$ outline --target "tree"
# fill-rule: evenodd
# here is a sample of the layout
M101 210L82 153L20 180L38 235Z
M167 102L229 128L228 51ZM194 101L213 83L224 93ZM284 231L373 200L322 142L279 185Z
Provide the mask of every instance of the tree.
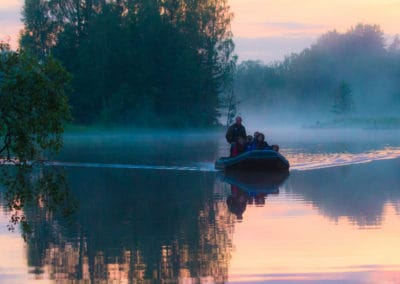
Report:
M56 28L49 14L49 2L40 0L26 0L23 9L22 14L22 18L24 22L25 26L24 32L22 32L20 41L23 46L28 47L30 51L40 58L44 58L45 55L49 53L50 48L55 37L51 37L51 36Z
M0 154L8 160L15 158L20 164L24 164L28 161L42 159L44 151L57 152L62 144L63 124L70 119L70 111L65 92L69 85L70 77L61 64L49 56L43 61L39 61L35 56L23 51L11 51L7 44L0 44L0 135L2 142L0 146Z
M346 114L353 110L354 110L354 102L351 93L352 92L349 84L343 81L340 84L336 90L334 95L333 98L334 100L331 111L336 114Z
M230 66L232 68L226 72L226 76L228 76L228 77L225 81L226 86L224 88L225 91L221 100L222 101L221 105L223 110L226 110L226 127L229 127L232 123L237 113L240 102L237 98L235 93L234 84L234 80L236 73L236 59L235 57Z
M236 62L233 55L234 46L230 29L231 14L226 0L165 0L161 1L153 0L25 0L23 19L25 26L21 43L24 49L35 50L37 45L29 44L42 38L41 31L45 30L43 38L53 39L41 45L42 54L51 54L61 61L73 76L73 86L74 92L69 94L75 121L81 123L109 122L120 123L130 123L138 126L205 127L217 124L222 104L222 95L230 77L231 65ZM47 9L36 9L41 5Z
M275 118L280 122L284 116L291 119L293 113L297 116L306 114L311 119L325 116L327 112L342 113L350 113L357 105L357 113L361 115L366 113L380 115L398 111L400 54L398 51L399 39L395 37L392 44L386 48L382 30L376 25L366 25L360 24L344 33L332 31L323 35L310 47L299 53L287 56L284 61L271 65L265 65L255 62L243 62L239 65L235 80L235 92L242 101L241 108L251 110L256 109L267 109L266 114L270 118Z
M74 201L70 196L64 173L38 162L46 155L57 152L61 148L64 123L70 119L70 111L65 93L69 85L70 77L61 64L49 56L39 61L36 56L24 51L11 51L9 45L0 42L0 185L6 189L4 195L8 211L12 213L9 227L11 231L18 222L21 226L22 232L25 239L32 232L29 220L24 215L24 208L31 206L39 207L38 203L52 212L59 212L64 216L71 215L75 207ZM10 162L15 164L10 166Z
M372 54L376 53L377 54L384 52L385 46L384 33L381 28L377 25L357 24L356 26L351 28L344 36L344 37L347 42L348 46L354 50L352 51L364 51L365 53Z
M394 53L398 53L400 50L400 38L398 34L396 34L392 42L388 48L389 52Z
M73 46L77 47L77 42L85 37L95 9L99 9L101 6L99 2L104 2L101 0L25 0L24 6L22 12L22 20L24 23L24 30L22 31L20 43L22 47L27 48L32 52L41 58L50 54L52 48L60 44L65 45L69 47ZM60 41L59 38L60 34L64 35L64 40L68 37L68 41Z

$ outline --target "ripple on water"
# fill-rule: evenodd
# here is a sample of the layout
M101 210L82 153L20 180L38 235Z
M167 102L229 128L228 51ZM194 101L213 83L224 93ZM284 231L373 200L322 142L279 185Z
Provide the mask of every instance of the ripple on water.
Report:
M286 156L290 162L292 170L310 170L341 166L348 165L365 163L373 161L400 158L400 147L386 147L383 149L370 151L359 153L304 153L298 152L296 153L289 150Z

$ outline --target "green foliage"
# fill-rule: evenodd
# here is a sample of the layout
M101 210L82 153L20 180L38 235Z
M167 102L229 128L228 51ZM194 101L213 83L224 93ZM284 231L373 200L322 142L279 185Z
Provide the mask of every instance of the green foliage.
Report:
M9 228L12 230L16 224L20 224L24 239L33 233L30 223L23 211L28 207L33 208L43 207L52 212L59 212L66 216L72 214L74 206L63 174L38 162L46 155L57 152L61 148L64 123L70 120L70 110L65 93L69 86L70 76L58 61L49 56L40 61L34 56L24 51L11 51L8 45L0 43L0 50L0 184L5 190L4 197L7 203L7 209L12 213Z
M1 43L0 48L0 134L1 138L0 155L5 155L8 160L15 157L20 163L40 159L45 150L54 152L60 149L62 142L63 124L70 119L70 114L65 91L68 87L69 75L59 63L49 56L45 61L40 62L33 56L26 52L15 52L10 50L8 45Z
M354 111L354 102L352 98L351 92L352 92L350 87L348 83L344 82L342 82L336 90L333 98L334 100L331 111L336 114L343 114L350 113L353 109Z
M233 91L229 93L224 98L223 102L226 106L226 127L229 127L233 122L238 112L238 108L240 104L240 103L236 98L235 94Z
M237 57L234 57L231 61L229 65L224 76L226 77L225 82L224 90L221 100L221 109L226 111L226 127L232 124L235 116L237 115L240 102L237 98L235 93L234 84L234 80L237 72L236 67Z
M10 221L8 226L8 230L15 231L15 226L20 225L22 236L26 240L36 233L34 227L35 219L42 215L47 215L46 219L50 219L56 215L60 216L66 220L70 221L77 207L76 201L72 196L64 172L61 168L57 168L40 165L35 166L17 165L18 166L2 165L0 168L0 183L6 190L4 191L5 209L10 212Z
M146 0L91 1L87 0L26 0L23 16L25 28L21 42L23 48L46 54L50 53L60 60L73 75L73 92L70 96L75 122L82 123L106 122L127 123L142 127L151 126L163 126L182 127L186 126L203 127L217 124L221 105L220 94L224 91L234 59L232 55L234 47L229 27L232 16L226 0L185 0L181 1L169 0L164 1ZM36 17L43 21L35 21Z

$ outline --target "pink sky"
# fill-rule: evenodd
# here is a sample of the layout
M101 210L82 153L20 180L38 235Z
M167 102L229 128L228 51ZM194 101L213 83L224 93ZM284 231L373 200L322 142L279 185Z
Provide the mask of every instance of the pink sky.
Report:
M314 36L333 29L344 31L358 23L375 24L379 24L386 33L394 34L398 32L400 27L398 21L400 17L400 1L388 0L338 0L332 1L310 0L297 1L293 0L230 0L231 9L235 14L235 19L232 25L235 36L240 37L253 37L290 36L302 36L309 35Z
M230 0L231 10L236 14L232 26L236 44L236 50L241 59L260 59L266 62L283 59L285 55L295 52L299 52L313 43L320 34L335 29L342 32L359 23L380 25L389 38L400 32L400 0L338 0L332 1L310 0Z
M0 40L10 42L14 48L17 46L18 36L19 30L23 27L20 21L21 15L20 17L20 12L23 4L23 0L0 0Z
M284 55L299 51L311 45L320 34L334 29L343 32L358 23L373 24L378 24L389 37L400 32L400 26L398 20L400 16L400 0L338 0L332 1L310 0L229 0L230 9L235 15L232 27L237 48L236 50L241 60L252 59L260 59L266 62L283 59ZM16 48L18 37L18 32L21 28L20 15L23 0L0 0L0 39L9 40Z

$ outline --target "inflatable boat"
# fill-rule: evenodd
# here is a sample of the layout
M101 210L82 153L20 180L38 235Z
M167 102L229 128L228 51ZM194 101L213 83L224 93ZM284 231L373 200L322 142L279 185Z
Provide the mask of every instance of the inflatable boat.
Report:
M271 150L254 150L246 152L234 157L222 157L215 162L215 168L218 170L231 170L254 171L288 171L290 166L288 160L278 152Z

